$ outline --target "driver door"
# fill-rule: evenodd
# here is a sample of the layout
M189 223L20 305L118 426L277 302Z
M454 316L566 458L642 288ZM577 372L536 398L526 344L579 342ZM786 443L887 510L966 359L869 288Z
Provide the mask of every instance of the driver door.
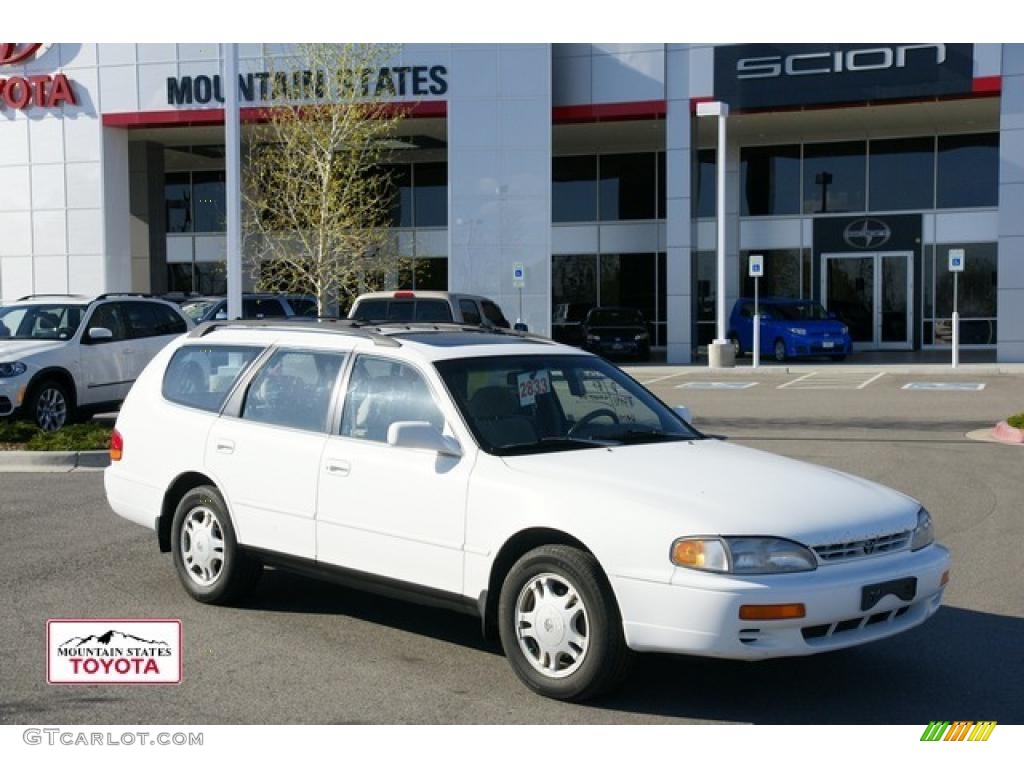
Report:
M461 440L464 453L461 457L442 456L436 452L388 445L387 428L396 421L426 421L451 435L439 398L424 375L410 363L363 354L356 358L347 384L339 428L328 439L320 471L317 507L317 559L322 562L453 593L462 593L463 552L467 487L474 456L465 440Z
M97 306L91 315L82 334L80 348L80 363L83 370L84 392L81 383L77 399L80 404L123 401L138 374L135 358L135 345L130 338L122 302L109 302ZM108 339L91 339L88 332L93 328L105 328L111 331L112 337Z

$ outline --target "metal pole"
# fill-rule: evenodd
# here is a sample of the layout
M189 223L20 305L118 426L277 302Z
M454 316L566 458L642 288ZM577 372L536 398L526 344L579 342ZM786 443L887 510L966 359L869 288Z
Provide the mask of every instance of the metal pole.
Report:
M957 368L959 364L959 321L958 304L957 300L958 296L958 272L954 272L954 289L953 302L952 325L952 368Z
M754 295L753 338L753 348L752 352L753 358L752 366L755 368L759 367L760 357L760 326L759 303L759 276L754 276Z
M716 175L717 179L716 199L717 253L717 333L716 344L726 344L726 279L725 275L726 237L726 126L727 112L723 109L718 118L718 138Z
M227 313L229 319L240 319L242 315L241 227L240 126L238 96L238 73L237 44L224 44L224 85L225 105L224 116L226 184L226 237Z

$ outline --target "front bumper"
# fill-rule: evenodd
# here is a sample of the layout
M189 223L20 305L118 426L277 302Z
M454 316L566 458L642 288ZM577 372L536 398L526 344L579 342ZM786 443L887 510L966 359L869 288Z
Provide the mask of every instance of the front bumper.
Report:
M825 337L820 335L796 336L791 335L786 339L787 355L792 357L811 356L849 355L852 351L852 343L849 336L844 337L832 336Z
M28 376L22 375L20 376L5 378L0 378L0 417L7 417L12 415L21 407L25 394Z
M900 633L923 622L937 611L943 594L942 576L950 567L949 552L935 543L919 551L876 556L853 562L823 566L812 572L741 578L677 568L670 585L620 577L611 579L620 606L627 643L632 650L691 654L721 658L750 660L804 655L853 646ZM862 587L908 577L917 577L916 595L909 603L889 594L868 610L861 610ZM739 606L746 604L779 604L802 603L807 607L804 619L751 621L739 619Z
M650 342L639 342L631 340L614 341L586 342L583 347L585 350L603 357L610 358L620 357L641 358L649 356L650 352Z

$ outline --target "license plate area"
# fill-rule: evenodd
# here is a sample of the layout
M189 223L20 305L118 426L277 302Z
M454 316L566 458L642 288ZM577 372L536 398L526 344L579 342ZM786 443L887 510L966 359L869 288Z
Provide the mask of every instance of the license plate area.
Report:
M834 342L830 341L825 341L822 343L822 347L826 349L830 349L834 348Z
M905 578L864 586L862 590L861 610L866 611L871 609L884 597L891 594L906 602L912 601L916 595L917 577L907 577Z

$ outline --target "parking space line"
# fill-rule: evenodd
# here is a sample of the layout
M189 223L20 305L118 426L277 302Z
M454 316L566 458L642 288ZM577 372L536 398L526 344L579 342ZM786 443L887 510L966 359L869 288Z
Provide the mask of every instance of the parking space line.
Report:
M757 382L710 381L691 381L683 384L675 385L675 389L715 390L744 390L752 388L756 386Z
M902 390L927 391L981 391L985 389L985 383L975 382L911 382L902 386Z
M809 378L817 375L819 371L813 371L790 381L784 383L778 386L777 389L783 389Z
M877 373L877 374L861 384L857 388L858 390L863 389L875 381L879 379L885 375L885 371Z
M648 380L641 381L638 379L639 383L646 387L646 386L679 376L687 375L693 372L691 371L681 371L674 373Z

